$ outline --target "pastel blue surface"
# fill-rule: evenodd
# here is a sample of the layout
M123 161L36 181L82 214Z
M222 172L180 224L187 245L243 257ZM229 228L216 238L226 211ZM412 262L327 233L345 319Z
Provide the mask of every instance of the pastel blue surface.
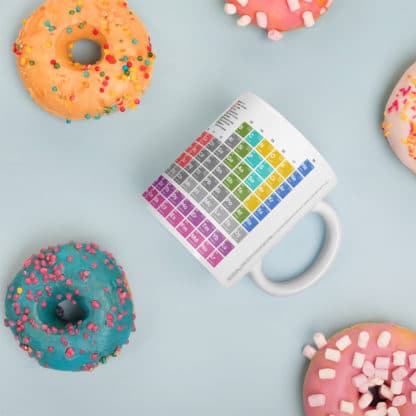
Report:
M0 182L1 196L0 211L1 287L3 292L25 258L42 246L70 240L94 240L112 252L125 268L137 303L138 329L119 358L91 374L71 374L44 370L21 353L7 328L0 328L0 416L97 414L103 416L130 414L150 416L253 416L302 416L301 387L305 365L299 351L317 329L329 334L352 323L369 320L389 320L416 329L413 307L416 288L414 257L416 178L395 159L381 134L380 125L386 99L404 70L416 59L415 0L388 1L384 0L335 0L332 10L312 29L289 34L278 44L266 41L264 32L255 28L237 29L233 18L222 13L222 1L190 0L171 1L131 0L131 6L146 22L158 54L153 82L139 111L69 126L47 114L30 101L17 76L11 49L22 19L41 3L37 0L0 2L1 122ZM279 109L320 149L338 174L339 184L328 199L338 210L345 231L338 259L322 283L296 297L276 300L261 293L248 278L231 290L223 289L181 245L148 214L139 194L243 91L253 91ZM291 275L306 266L319 246L322 233L320 221L311 214L266 258L265 270L277 277Z

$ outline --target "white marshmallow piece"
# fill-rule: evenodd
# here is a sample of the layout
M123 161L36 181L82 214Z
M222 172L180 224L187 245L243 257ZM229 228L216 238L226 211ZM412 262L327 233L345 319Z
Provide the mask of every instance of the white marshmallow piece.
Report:
M414 385L412 386L416 386L416 372L414 372L410 378L409 377L409 381Z
M314 357L317 351L316 350L316 349L309 345L306 345L303 350L303 355L310 360Z
M355 352L352 365L354 368L361 369L363 366L365 359L365 355L361 353L357 352Z
M392 405L395 407L399 407L404 406L407 402L406 396L404 395L401 395L394 397L392 401Z
M248 26L251 22L251 17L247 15L242 15L237 21L237 25L241 27L243 27Z
M392 372L392 374L393 380L398 381L400 381L407 377L408 373L408 370L404 367L400 367L396 369Z
M310 407L322 407L324 406L326 402L326 398L324 394L313 394L308 397L308 403Z
M362 395L359 400L358 403L360 409L366 409L372 403L373 399L373 395L370 393L366 393Z
M404 366L406 362L406 352L402 351L397 351L393 352L393 365L396 366Z
M337 348L341 351L343 351L349 347L352 343L350 337L347 335L345 335L336 342L336 344Z
M234 4L230 3L226 3L224 6L224 10L227 15L232 15L236 14L237 10L236 6Z
M388 331L383 331L379 336L377 340L377 344L379 348L385 348L389 345L391 338L391 333Z
M273 29L268 31L268 38L273 41L278 41L282 39L283 38L283 34L277 30L275 29Z
M330 380L335 378L336 376L336 372L334 369L326 368L324 369L320 369L319 372L319 379L324 380Z
M310 27L314 26L315 22L315 20L312 12L308 11L307 11L302 14L304 15L302 15L305 27Z
M375 377L371 379L370 378L369 383L370 387L378 386L382 386L384 384L384 380L383 378Z
M267 28L268 20L266 13L262 12L257 12L256 15L256 20L257 24L259 27L264 29Z
M367 411L366 411L364 415L365 416L380 416L380 412L378 410L374 409L371 410Z
M389 407L387 411L388 416L400 416L400 413L398 409L394 407Z
M386 416L387 414L387 404L384 402L379 402L376 407L377 412L378 412L377 416Z
M367 381L366 383L362 384L358 389L361 394L365 394L365 393L369 392L370 385Z
M376 369L375 372L375 378L380 378L384 380L388 380L389 376L389 372L388 370L380 369Z
M388 400L392 400L393 398L393 394L390 389L390 388L384 384L380 387L379 392L380 395Z
M328 348L325 351L325 358L330 361L337 362L337 363L339 362L341 358L341 354L340 351L334 349Z
M343 413L349 414L353 414L354 412L354 404L351 402L346 401L342 400L340 403L340 411Z
M358 346L363 349L365 349L367 348L370 336L368 332L364 331L361 331L358 338Z
M368 378L363 374L359 374L359 375L353 377L352 380L354 386L358 388L363 385L367 383L368 382Z
M375 366L376 369L389 369L390 365L390 358L388 357L376 357Z
M403 381L399 381L393 380L391 382L390 388L393 394L395 395L399 395L402 393L403 389Z
M363 374L370 378L374 376L375 372L375 369L373 364L369 361L365 361L363 365Z
M320 349L327 345L327 341L324 335L325 334L319 333L315 333L313 337L313 339L318 349Z
M413 355L409 355L409 361L410 369L416 369L416 354L411 354Z
M300 9L300 7L299 0L287 0L288 6L291 12L293 12Z
M416 391L412 391L411 394L411 403L415 405L416 405Z
M248 2L248 0L237 0L238 3L243 7L247 6Z

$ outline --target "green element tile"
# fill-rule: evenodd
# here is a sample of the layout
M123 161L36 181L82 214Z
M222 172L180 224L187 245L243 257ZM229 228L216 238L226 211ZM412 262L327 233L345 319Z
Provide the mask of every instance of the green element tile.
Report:
M234 193L235 196L242 202L249 196L251 192L250 190L246 185L242 184L238 186Z
M246 185L252 190L254 191L263 181L263 179L255 173L253 172L245 181Z
M249 145L245 142L241 142L234 150L241 158L244 158L251 150L251 146Z
M234 152L232 152L225 158L223 162L231 169L234 169L238 164L241 160Z
M250 145L254 147L258 145L263 139L263 137L260 133L255 130L253 130L246 138L247 141Z
M233 216L240 224L243 223L250 214L248 210L247 209L243 207L239 207L234 213Z
M252 131L252 127L248 124L244 122L236 131L240 136L244 138Z
M240 183L240 179L239 181L238 177L231 173L224 181L223 184L231 191L233 191Z
M253 151L245 158L245 162L253 168L257 167L264 159L258 152L254 151Z
M234 172L235 174L242 179L245 179L252 171L252 170L248 165L243 162L234 170Z
M265 179L274 172L274 170L270 164L266 162L263 162L256 170L259 175Z

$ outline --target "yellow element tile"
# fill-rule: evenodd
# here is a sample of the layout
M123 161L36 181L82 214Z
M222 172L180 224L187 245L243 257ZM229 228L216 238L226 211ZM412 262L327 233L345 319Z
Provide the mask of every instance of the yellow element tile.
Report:
M272 192L272 190L268 185L264 184L262 184L256 189L255 193L256 193L258 197L260 197L263 201L269 197Z
M279 174L275 172L267 178L266 182L274 189L277 189L284 181L284 179Z
M256 210L261 203L261 202L253 193L244 203L244 204L248 210L252 211Z
M267 158L267 161L275 168L277 168L285 159L283 155L279 152L277 151L273 151L272 154L271 152Z
M295 170L291 163L289 161L285 160L278 168L277 170L285 179L291 175L294 171Z
M256 148L256 149L262 156L266 157L274 148L272 144L268 141L265 138Z

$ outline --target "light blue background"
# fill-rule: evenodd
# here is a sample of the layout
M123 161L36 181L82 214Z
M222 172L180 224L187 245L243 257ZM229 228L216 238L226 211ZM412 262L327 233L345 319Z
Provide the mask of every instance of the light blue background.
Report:
M120 357L92 374L69 374L44 370L22 353L7 328L0 328L0 416L42 415L53 416L137 414L147 416L249 416L302 415L301 386L306 363L299 352L317 329L328 333L366 319L393 321L416 329L414 305L416 287L415 270L415 177L396 160L384 140L380 127L385 101L402 72L416 59L415 0L395 2L384 0L335 0L332 10L313 29L287 34L281 43L268 42L259 28L237 29L233 18L223 14L221 0L129 1L132 8L141 15L149 28L158 57L153 82L139 111L115 115L98 122L74 123L70 126L40 110L29 98L18 78L11 49L22 19L41 3L37 0L0 2L0 95L1 148L0 153L0 280L1 295L25 258L45 245L71 240L94 240L110 250L125 267L137 302L138 329ZM327 158L339 176L339 185L329 197L342 219L344 234L340 255L325 280L297 297L276 300L262 293L247 278L234 288L226 291L147 212L139 195L158 173L242 92L253 91L274 105L296 125ZM305 268L318 248L323 234L319 219L309 216L266 258L266 270L278 278Z

